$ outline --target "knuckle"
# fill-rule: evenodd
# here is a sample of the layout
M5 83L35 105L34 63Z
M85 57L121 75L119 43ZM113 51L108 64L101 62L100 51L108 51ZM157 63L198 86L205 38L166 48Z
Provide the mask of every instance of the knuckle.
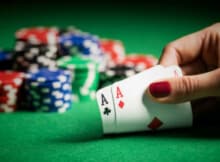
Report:
M163 48L163 53L166 52L168 52L174 49L175 47L173 42L172 42L168 44Z
M164 47L163 50L163 54L166 54L164 53L168 54L168 53L173 55L174 58L176 58L178 63L181 63L183 60L181 53L178 48L178 44L175 40L174 42L171 42Z
M188 98L192 98L194 95L196 91L197 87L199 87L199 82L197 80L193 79L190 77L184 76L186 77L179 78L176 85L176 90L174 95L178 98L184 98L182 97Z

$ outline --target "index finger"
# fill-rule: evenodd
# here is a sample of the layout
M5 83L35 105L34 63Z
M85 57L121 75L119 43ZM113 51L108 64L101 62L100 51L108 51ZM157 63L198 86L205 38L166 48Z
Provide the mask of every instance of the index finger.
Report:
M204 38L205 34L205 30L201 30L201 31L196 32L189 35L185 36L170 43L165 47L160 58L159 63L165 66L173 65L177 65L182 66L192 62L197 58L198 58L201 52Z

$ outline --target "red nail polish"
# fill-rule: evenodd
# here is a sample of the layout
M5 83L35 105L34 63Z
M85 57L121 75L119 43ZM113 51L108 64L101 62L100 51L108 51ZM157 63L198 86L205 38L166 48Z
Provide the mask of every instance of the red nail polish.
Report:
M171 92L171 87L169 83L170 82L164 81L160 82L156 82L151 84L150 83L149 90L152 96L156 97L157 98L164 97L168 96Z

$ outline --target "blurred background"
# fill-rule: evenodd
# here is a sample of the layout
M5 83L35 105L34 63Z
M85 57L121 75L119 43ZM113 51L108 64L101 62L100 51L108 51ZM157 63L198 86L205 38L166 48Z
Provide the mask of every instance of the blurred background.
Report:
M12 48L14 44L14 32L19 29L24 27L39 26L55 26L60 27L75 26L83 30L101 36L99 37L118 39L124 43L127 53L135 52L140 53L151 53L159 56L164 45L177 38L184 35L198 30L220 20L220 14L217 2L213 1L205 1L199 2L187 0L188 1L176 1L172 0L162 1L157 0L144 2L140 0L126 2L121 0L104 0L82 1L69 1L65 0L55 1L49 0L45 1L41 0L29 1L22 0L18 1L9 1L1 2L0 9L0 47L5 48Z

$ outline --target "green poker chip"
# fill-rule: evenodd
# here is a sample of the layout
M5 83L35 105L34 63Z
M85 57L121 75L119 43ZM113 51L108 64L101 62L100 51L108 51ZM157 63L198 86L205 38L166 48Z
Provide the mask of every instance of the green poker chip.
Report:
M79 70L86 71L94 69L95 70L97 68L98 64L90 59L89 58L85 58L78 56L65 56L67 57L63 57L57 61L58 66L62 68L63 66L63 68L67 68L69 70Z
M75 101L87 101L95 99L95 93L98 87L99 83L99 73L98 69L99 65L94 61L88 58L86 58L78 56L67 56L60 58L57 62L58 67L64 69L71 71L73 75L72 84L73 94L73 98L76 98Z

